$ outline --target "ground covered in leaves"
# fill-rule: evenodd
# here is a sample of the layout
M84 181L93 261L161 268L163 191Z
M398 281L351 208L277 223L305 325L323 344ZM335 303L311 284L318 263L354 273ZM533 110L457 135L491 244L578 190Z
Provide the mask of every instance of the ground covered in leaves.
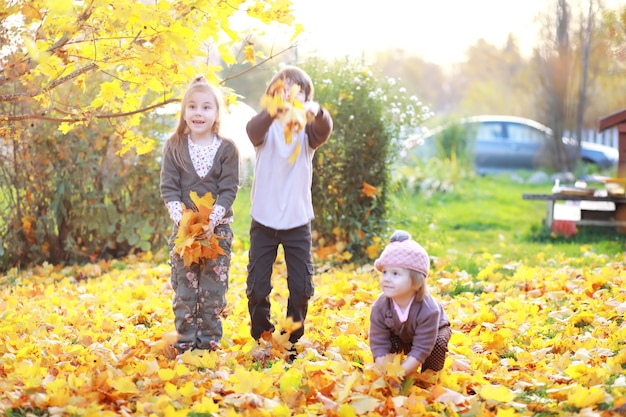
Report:
M0 415L149 416L258 416L346 416L532 416L599 416L624 415L626 388L626 272L624 261L582 252L579 259L545 259L536 269L513 263L501 264L496 256L484 256L482 269L476 276L457 270L443 260L435 260L430 280L431 290L444 303L454 331L445 368L436 378L397 378L399 357L381 369L372 365L367 338L369 308L379 291L377 275L371 266L324 268L315 275L316 293L310 305L308 323L295 360L289 363L279 337L260 347L250 339L245 286L246 258L238 253L234 256L221 351L192 351L177 358L170 346L173 337L172 292L168 282L170 270L164 260L147 255L77 267L58 268L46 265L29 270L12 271L0 277ZM273 314L279 324L286 305L285 268L280 262L276 267Z

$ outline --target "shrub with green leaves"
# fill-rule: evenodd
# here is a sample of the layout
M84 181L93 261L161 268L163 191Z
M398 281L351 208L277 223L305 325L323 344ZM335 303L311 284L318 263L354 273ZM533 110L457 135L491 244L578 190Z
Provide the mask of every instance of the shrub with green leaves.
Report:
M472 178L475 174L474 167L476 130L461 123L458 118L450 117L445 120L428 136L420 138L417 145L407 151L399 161L394 172L394 184L408 192L429 195L436 192L451 192L463 178Z
M120 138L107 123L94 121L88 126L63 134L54 123L34 122L28 130L11 124L1 137L0 168L0 248L0 270L48 262L54 264L79 263L96 259L122 257L136 250L146 251L164 246L169 226L169 219L159 194L159 163L154 154L138 157L131 151L122 156L116 154L121 147ZM26 132L17 138L12 132Z
M469 166L473 165L474 153L474 140L476 133L474 129L463 124L453 121L440 131L435 134L434 138L436 150L436 155L441 159L455 160L461 163Z
M410 96L397 79L376 77L368 68L349 61L323 62L311 61L301 65L312 77L315 88L315 99L331 112L335 128L329 141L317 150L314 160L313 203L316 215L313 226L317 238L315 242L320 256L334 255L335 260L361 261L371 259L380 253L378 238L386 238L386 214L390 180L390 168L399 152L402 132L419 126L430 114L429 109L414 96Z

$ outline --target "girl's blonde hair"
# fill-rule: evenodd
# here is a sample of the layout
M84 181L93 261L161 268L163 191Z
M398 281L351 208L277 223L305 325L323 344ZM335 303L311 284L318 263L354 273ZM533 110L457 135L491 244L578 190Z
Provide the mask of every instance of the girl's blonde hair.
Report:
M303 69L293 66L285 66L276 73L270 81L266 89L266 94L271 94L273 86L275 85L278 80L283 80L288 81L299 86L305 95L305 101L309 101L313 100L314 94L314 89L312 81L309 75Z
M427 289L425 280L425 276L421 273L417 271L412 269L408 269L410 278L413 286L416 290L415 299L417 301L422 301L426 295Z
M169 138L165 145L165 152L171 152L175 163L182 167L186 172L188 170L183 157L183 148L187 143L185 140L190 131L189 127L185 120L186 107L190 97L193 92L205 92L211 94L215 98L216 106L216 112L215 121L210 131L217 135L219 132L221 120L221 113L223 105L223 99L221 91L216 87L209 84L204 76L197 76L192 81L185 92L181 101L181 109L178 123L176 129Z

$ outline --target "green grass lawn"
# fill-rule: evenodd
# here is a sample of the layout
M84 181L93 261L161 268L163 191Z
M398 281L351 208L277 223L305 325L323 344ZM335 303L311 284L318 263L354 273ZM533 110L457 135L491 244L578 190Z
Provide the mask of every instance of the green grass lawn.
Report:
M411 229L419 231L415 238L422 240L431 255L451 257L462 263L484 254L501 256L503 262L520 261L529 264L535 264L549 258L578 257L589 251L609 255L619 254L623 251L626 237L609 228L583 228L572 238L554 235L544 228L543 221L546 215L546 202L521 199L524 193L550 193L553 184L527 184L514 181L508 175L477 177L461 181L453 192L435 194L429 198L400 192L394 195L394 206L399 209L391 213L394 227ZM424 219L430 223L424 228Z
M479 270L482 258L498 256L502 263L522 262L528 265L536 265L550 259L581 258L588 251L612 256L623 252L626 236L607 228L582 228L577 235L571 238L553 235L543 227L543 220L546 214L546 203L542 201L523 200L522 193L549 193L553 184L527 184L514 181L508 175L465 178L450 191L434 193L429 195L398 190L391 194L388 214L390 229L405 229L428 250L431 256L444 258L456 268L465 269L469 272ZM236 218L234 228L236 237L246 250L248 246L250 191L247 187L240 189L235 205Z

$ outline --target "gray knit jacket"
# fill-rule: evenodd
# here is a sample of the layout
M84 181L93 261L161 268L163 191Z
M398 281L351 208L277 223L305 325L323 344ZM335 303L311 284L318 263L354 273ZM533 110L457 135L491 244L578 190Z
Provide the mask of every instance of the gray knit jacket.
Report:
M239 156L237 148L232 140L221 138L222 142L216 153L212 168L204 178L200 178L193 167L188 147L183 145L183 156L188 170L178 166L170 153L164 151L160 175L160 192L164 202L179 201L183 202L188 209L194 206L190 198L190 192L194 191L202 198L207 192L211 192L216 204L226 208L225 218L233 215L232 206L239 188Z

